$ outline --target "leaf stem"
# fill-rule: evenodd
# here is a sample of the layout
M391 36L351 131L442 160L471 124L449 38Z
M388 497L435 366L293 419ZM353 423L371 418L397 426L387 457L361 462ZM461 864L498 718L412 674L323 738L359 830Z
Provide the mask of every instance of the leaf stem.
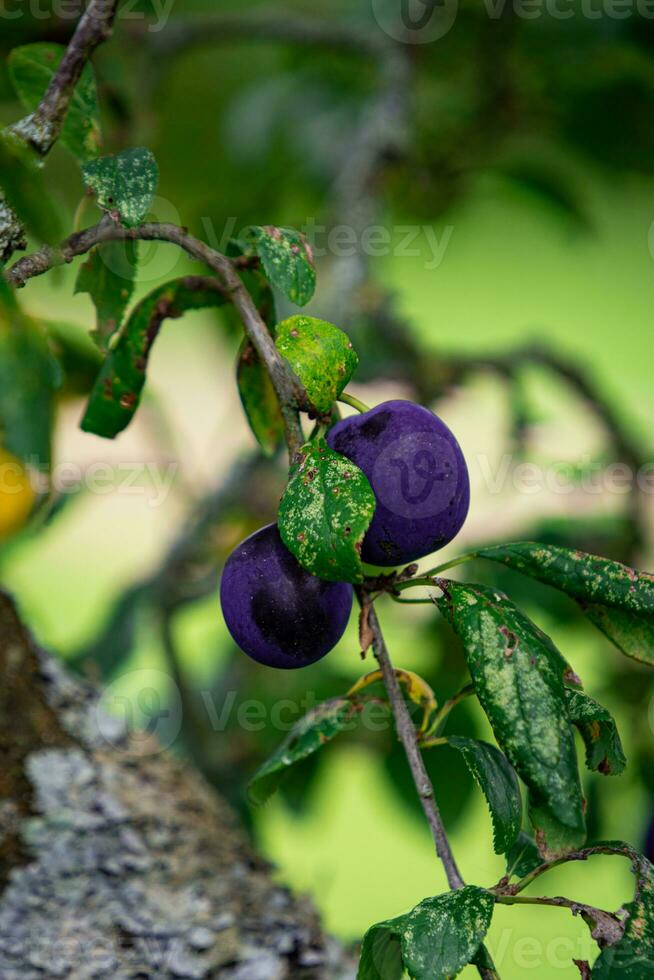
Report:
M424 738L431 741L424 741L421 745L425 748L444 743L445 739L436 738L432 740L432 736L436 736L450 713L459 703L468 697L474 695L475 691L473 684L469 683L462 688L459 692L445 702L443 704L434 717L431 725Z
M338 399L339 402L346 404L356 409L360 413L365 413L370 411L370 407L354 396L346 392L343 392Z
M477 557L477 553L471 552L449 560L426 571L421 573L416 577L401 583L397 584L396 589L400 591L415 585L426 586L434 585L432 578L447 570L455 567Z

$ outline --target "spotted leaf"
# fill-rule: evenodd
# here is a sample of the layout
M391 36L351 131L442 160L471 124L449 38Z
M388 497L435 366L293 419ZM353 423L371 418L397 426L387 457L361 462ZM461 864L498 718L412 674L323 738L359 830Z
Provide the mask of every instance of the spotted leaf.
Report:
M446 742L460 752L468 768L486 798L492 819L494 847L496 853L506 853L514 843L520 831L522 816L522 806L519 783L515 771L503 753L494 746L483 741L457 736L449 736Z
M616 942L604 948L594 965L592 971L593 980L649 980L654 974L654 866L645 858L634 855L632 865L636 878L636 889L634 901L625 905L624 910L627 914L623 935Z
M167 318L179 318L188 310L224 304L225 300L222 292L204 277L183 277L158 287L138 303L120 332L114 336L110 349L93 388L81 426L83 430L108 438L113 438L129 424L137 409L145 382L148 361L151 350L163 322Z
M474 886L466 886L458 890L425 900L408 913L372 926L364 937L357 980L401 980L405 970L413 980L431 980L454 977L476 957L491 922L494 906L494 898L487 890Z
M591 622L602 630L623 653L640 661L654 666L654 576L648 573L640 572L621 563L583 552L558 546L527 542L518 542L482 549L477 555L502 563L515 570L561 590L576 600Z
M286 546L309 572L328 581L360 582L364 575L360 557L361 543L375 511L375 497L367 479L360 469L343 456L328 448L323 438L303 445L292 465L288 484L280 504L278 522L280 534Z
M272 284L283 293L296 305L303 306L311 299L315 290L316 276L311 249L304 236L296 230L271 226L251 227L248 237L253 243L267 277Z
M586 750L586 763L589 769L608 775L620 774L625 770L626 760L616 724L609 711L582 691L565 690L570 720L578 729L584 741Z
M250 782L248 789L250 798L254 804L264 804L276 790L284 777L292 766L316 752L338 734L350 726L357 712L357 706L346 698L335 698L319 705L307 713L300 721L295 724L275 753L261 766Z
M556 818L578 835L584 831L583 804L573 735L568 718L564 680L570 673L569 667L549 637L545 634L503 594L483 587L441 580L442 596L435 600L462 640L469 669L476 693L488 717L499 745L523 780L552 811Z
M348 383L358 364L358 357L348 337L343 331L326 321L303 315L295 315L281 322L276 329L276 346L302 383L312 403L320 414L327 413Z
M134 148L113 156L107 156L85 163L82 168L82 175L86 186L95 192L99 207L106 211L115 213L123 225L130 227L137 226L145 217L150 207L158 182L158 168L153 154L147 148Z
M75 285L75 293L89 293L96 308L96 327L91 335L101 350L106 350L110 338L120 327L133 291L138 259L138 242L107 242L94 249L80 268Z

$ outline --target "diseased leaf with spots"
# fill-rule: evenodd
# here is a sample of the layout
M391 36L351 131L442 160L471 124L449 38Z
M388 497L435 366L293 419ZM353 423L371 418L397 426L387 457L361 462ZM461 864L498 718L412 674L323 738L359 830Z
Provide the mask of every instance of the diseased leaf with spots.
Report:
M174 280L156 289L139 302L120 332L115 336L92 391L81 425L82 430L112 439L127 426L136 412L145 382L148 360L154 342L165 318L180 318L186 311L211 306L220 306L226 301L221 290L204 277L189 276Z
M541 865L543 860L533 839L527 834L521 830L511 848L507 851L506 858L507 862L506 873L510 877L522 878Z
M616 724L609 711L592 698L579 690L566 690L566 696L570 720L578 729L584 741L586 750L586 763L589 769L608 775L616 775L622 773L626 766L626 760Z
M326 321L302 315L295 315L281 322L276 329L276 346L302 383L312 403L320 415L327 413L347 385L358 364L358 357L349 338L343 331Z
M335 698L319 705L310 711L293 727L275 753L263 764L250 781L248 789L250 798L254 804L264 804L276 790L290 767L317 751L341 732L350 726L358 710L357 705L346 698Z
M639 614L632 611L594 604L581 605L585 616L595 626L625 655L650 666L654 665L654 614L650 613Z
M638 571L618 562L576 550L533 542L517 542L483 549L477 553L481 557L500 562L515 570L561 590L576 600L589 619L605 633L625 654L647 664L654 665L654 575Z
M491 923L494 906L494 896L484 889L470 885L446 894L426 899L408 913L372 926L364 936L357 980L400 980L405 970L413 980L431 980L454 977L475 958Z
M16 248L25 247L20 230L21 225L38 240L50 244L61 237L61 223L44 181L39 158L21 139L7 130L0 131L0 255L4 262Z
M73 92L65 117L59 140L72 154L82 161L93 158L99 153L102 141L99 110L95 78L92 66L87 63ZM8 58L9 75L15 90L27 110L32 113L37 107L66 51L66 46L47 42L39 42L14 48ZM32 120L26 120L25 124L28 131Z
M150 150L145 148L134 148L112 156L107 156L85 163L81 169L85 185L95 192L99 207L106 211L115 213L123 225L134 228L144 219L150 207L158 182L158 170L155 158Z
M467 766L486 798L492 819L494 848L496 853L506 853L515 842L520 831L522 816L522 806L519 783L515 771L503 753L494 746L483 741L456 736L449 736L447 742L461 753Z
M48 470L51 459L51 441L54 407L54 392L60 381L59 369L49 349L45 335L37 325L22 313L11 290L0 276L1 283L0 290L0 447L36 469Z
M315 290L316 276L311 249L304 236L296 230L271 226L255 227L250 228L249 236L260 258L265 274L272 284L298 306L305 306L312 297Z
M530 788L528 792L527 807L528 814L532 827L537 848L543 860L552 860L579 848L585 844L587 835L584 818L580 818L576 826L562 822L545 799L536 791Z
M623 937L615 943L604 948L594 965L592 971L593 980L650 980L654 973L654 867L646 858L634 855L632 865L636 878L636 889L634 901L623 906L627 916Z
M361 543L371 521L375 508L375 497L367 479L361 470L346 458L328 448L324 439L320 438L314 442L305 444L298 453L290 471L289 481L281 501L278 516L279 531L285 545L309 572L327 581L361 582L364 576L360 555Z
M284 422L274 388L268 374L251 342L244 340L239 351L237 362L237 385L242 404L251 429L263 451L267 456L272 456L283 442L284 436Z
M475 691L489 719L497 741L524 782L535 791L561 822L578 833L584 827L583 804L573 735L568 718L564 682L571 672L564 659L551 640L503 594L480 586L440 580L443 593L435 601L461 638Z
M126 310L133 292L138 260L138 242L108 242L95 248L80 268L75 285L75 293L89 293L96 307L96 327L90 334L102 351L106 351L111 337L120 327Z

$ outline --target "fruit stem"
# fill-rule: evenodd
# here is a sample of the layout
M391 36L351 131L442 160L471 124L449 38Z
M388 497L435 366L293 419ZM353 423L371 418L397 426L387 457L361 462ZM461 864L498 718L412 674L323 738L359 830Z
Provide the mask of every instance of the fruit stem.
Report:
M345 392L343 392L338 399L338 401L349 405L357 410L358 412L363 413L370 411L370 407L354 396Z
M416 585L425 586L435 585L431 579L445 571L477 557L477 553L471 552L457 557L425 571L421 572L419 576L397 584L395 588L397 592Z

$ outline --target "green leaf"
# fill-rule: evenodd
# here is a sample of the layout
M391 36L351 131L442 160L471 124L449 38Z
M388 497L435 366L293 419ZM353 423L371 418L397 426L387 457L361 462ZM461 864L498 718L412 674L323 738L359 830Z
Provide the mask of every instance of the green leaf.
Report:
M654 576L648 573L640 572L621 563L572 549L532 542L519 542L482 549L477 555L500 562L515 570L561 590L576 600L591 621L601 629L624 653L644 663L654 665ZM637 636L629 636L636 629Z
M543 860L533 839L523 831L520 831L515 841L506 854L507 862L506 872L508 876L522 878L541 865Z
M74 324L57 321L39 321L47 334L49 346L63 374L62 393L76 396L89 394L94 384L103 361L102 355L85 330Z
M537 848L543 860L553 860L571 851L579 849L585 844L587 835L583 816L579 818L578 822L575 826L562 822L547 801L534 790L529 789L527 805L529 818L533 828Z
M586 618L604 634L625 655L650 666L654 666L654 614L640 614L625 610L594 604L580 605Z
M116 335L93 388L81 426L83 430L108 438L113 438L127 426L136 412L145 382L149 354L165 318L179 318L188 310L221 305L225 302L223 293L209 283L206 278L189 276L174 280L157 288L138 303L120 333Z
M626 766L626 760L616 724L609 711L592 698L579 690L565 690L570 720L578 729L586 746L586 764L589 769L607 775L616 775L622 773Z
M50 243L61 236L61 223L44 182L39 158L22 140L7 129L0 133L0 195L13 211L22 225L40 241ZM7 214L1 214L2 228L0 232L0 254L7 257L13 249L9 247L10 239L14 242L14 248L19 247L20 234L18 226Z
M319 414L327 413L347 385L358 364L358 357L347 335L337 327L325 321L303 315L295 315L281 322L276 329L276 346L302 383L312 403Z
M522 805L519 784L515 771L503 753L494 746L483 741L456 736L449 736L447 740L449 744L461 752L468 768L486 797L492 820L494 847L495 853L506 853L514 843L520 831L522 816Z
M407 914L376 924L369 929L364 938L357 978L361 980L400 980L405 969L413 980L438 980L456 976L476 956L491 922L494 906L494 896L484 889L474 886L466 886L458 890L432 898L427 898Z
M564 679L569 669L553 642L503 594L483 587L440 580L443 593L436 601L462 640L468 665L477 695L489 719L497 741L520 776L552 810L561 823L575 829L583 827L583 803L573 736L567 713Z
M264 804L276 790L290 767L317 751L325 744L347 728L358 709L354 703L345 698L335 698L319 705L307 713L299 722L295 724L275 753L263 764L250 781L248 789L250 798L255 805Z
M250 235L260 259L265 273L270 282L298 306L304 306L312 297L315 290L316 278L311 249L304 236L299 232L292 229L269 226L257 227L250 228Z
M150 207L158 182L158 168L153 154L147 148L134 148L113 156L107 156L83 164L82 173L84 183L96 193L98 206L106 211L116 213L123 225L134 228L144 219Z
M360 558L361 543L375 511L375 497L367 479L361 470L349 460L328 448L324 439L320 438L314 442L305 444L298 453L290 471L289 483L281 500L278 517L279 532L285 545L308 571L324 580L358 582L362 581L364 574Z
M275 391L269 376L252 344L248 340L244 340L240 348L237 361L237 385L242 404L251 429L264 453L269 456L273 455L284 440L284 423Z
M75 285L75 293L89 293L95 305L97 314L96 327L91 334L100 349L106 351L110 337L120 328L126 310L133 292L138 260L138 242L107 242L94 249L80 268Z
M63 145L81 161L95 157L99 153L102 141L97 92L93 68L87 63L73 93L65 118L59 139ZM8 64L10 79L25 108L30 112L36 109L66 51L66 46L45 42L39 42L15 48L9 53Z
M646 858L642 857L632 863L637 881L634 901L625 905L627 917L624 933L621 939L603 950L593 966L592 973L593 980L650 980L654 973L654 867Z
M54 407L54 391L60 379L57 365L49 350L45 336L36 324L21 314L3 278L0 293L0 446L35 468L45 470L50 467L51 437Z

